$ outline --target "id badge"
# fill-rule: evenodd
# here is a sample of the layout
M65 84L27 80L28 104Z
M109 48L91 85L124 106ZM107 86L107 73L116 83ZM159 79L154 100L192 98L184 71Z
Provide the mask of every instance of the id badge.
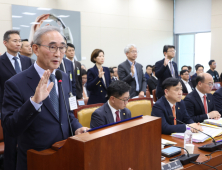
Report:
M70 81L73 81L71 72L70 75Z
M80 73L80 70L77 66L77 74L79 77Z
M69 98L69 102L71 112L72 111L78 108L76 100L76 96L72 96L70 97Z

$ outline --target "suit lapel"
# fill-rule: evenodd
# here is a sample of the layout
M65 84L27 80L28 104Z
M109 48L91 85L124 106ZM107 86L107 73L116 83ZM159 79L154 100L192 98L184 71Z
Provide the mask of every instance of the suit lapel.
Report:
M40 80L39 74L37 72L34 67L34 66L33 64L30 68L30 70L27 75L28 80L27 82L30 87L33 91L33 95L34 95L36 88ZM49 95L43 102L43 104L54 117L59 121L57 116L56 115L56 114L50 100Z
M105 73L104 73L105 81L106 81L106 87L103 81L102 81L104 85L105 88L107 88L109 86L109 82L108 82L109 78L108 78L108 75L107 72L104 71L104 70L103 70ZM104 69L104 66L103 69ZM103 79L102 80L103 80Z
M205 113L204 105L203 104L198 93L197 92L195 88L194 90L194 96L196 100L200 106L203 114L204 113Z
M22 71L26 69L26 65L24 57L23 58L20 54L19 56L21 63L22 68L21 69Z
M125 61L128 73L132 72L131 71L131 66L128 60Z
M4 61L3 64L5 65L6 69L8 69L10 73L11 71L12 75L15 75L16 73L14 67L13 68L12 64L9 59L6 53L5 54L1 56Z
M209 95L207 93L207 99L206 97L207 102L208 114L210 111L210 106L212 101L210 99Z
M139 74L140 76L139 72L140 70L139 69L139 65L136 63L135 65L137 73L138 83L139 81Z
M105 105L104 108L107 118L107 123L109 124L110 123L114 123L114 119L110 108L107 102L108 102L108 101L103 105Z
M168 118L169 116L173 116L172 110L166 98L165 97L164 95L163 98L163 99L167 113ZM170 118L171 125L174 125L174 120L171 120Z

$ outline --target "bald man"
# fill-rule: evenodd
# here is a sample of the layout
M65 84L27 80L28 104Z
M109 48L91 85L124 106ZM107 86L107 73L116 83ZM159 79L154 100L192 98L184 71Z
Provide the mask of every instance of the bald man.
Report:
M210 93L212 89L214 83L213 79L211 75L207 73L200 73L196 78L196 88L190 93L186 96L184 100L186 107L187 111L190 116L196 123L198 122L202 122L206 119L210 119L208 118L215 119L219 119L221 116L219 112L217 111L214 103L212 94Z

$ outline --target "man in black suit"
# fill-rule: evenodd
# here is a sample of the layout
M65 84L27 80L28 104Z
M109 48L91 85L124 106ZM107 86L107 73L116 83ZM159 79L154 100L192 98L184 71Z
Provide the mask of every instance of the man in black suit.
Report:
M112 81L114 78L114 81L119 80L119 79L118 76L119 78L118 73L118 68L117 67L113 67L113 76Z
M189 74L188 70L182 70L181 72L180 70L181 81L183 92L184 93L191 93L194 88L193 87L192 83L190 82L189 81Z
M32 48L30 42L29 43L28 39L22 39L22 43L20 51L19 51L21 55L22 55L26 56L30 58L32 62L33 65L35 61L35 60L31 58L31 57L33 53L32 52Z
M155 65L156 76L158 79L158 83L157 88L156 95L158 99L162 97L164 94L164 92L162 88L162 84L165 79L169 77L178 78L178 71L177 64L173 61L171 60L174 58L175 54L176 51L174 46L170 45L165 45L163 48L163 53L165 57L165 58L161 60L156 62Z
M131 87L130 93L130 97L132 98L136 96L143 97L146 92L146 85L147 87L146 79L143 73L143 66L135 61L137 57L137 48L134 44L130 44L125 47L124 51L127 57L127 60L120 64L119 63L118 70L119 80L121 80L127 82Z
M0 58L0 92L1 90L0 97L0 111L2 114L2 107L3 99L5 88L5 82L13 76L22 71L28 68L32 65L31 59L25 56L18 54L19 51L21 47L21 41L20 36L18 31L14 30L10 30L5 32L4 37L4 42L3 42L7 49L7 50ZM5 145L4 154L4 169L7 170L15 170L16 168L17 145L17 138L11 137L3 127L4 141Z
M109 100L102 106L94 111L91 117L91 120L90 127L93 128L112 123L120 121L126 119L131 118L131 114L130 110L126 108L126 104L127 104L130 97L129 93L130 87L127 83L119 80L112 82L107 89L107 93Z
M74 59L75 53L75 46L73 44L69 43L67 43L67 50L65 54L67 58L68 59L73 63L75 78L76 94L77 99L82 99L82 84L81 69L81 63L77 61Z
M215 60L210 60L208 64L209 64L210 68L207 72L207 73L211 74L214 80L214 82L219 82L220 80L220 78L218 72L214 69L216 69L216 64Z
M152 90L156 89L158 83L158 79L155 75L155 68L153 65L152 70L152 75L147 81L148 86L149 88L150 94L152 94Z
M196 77L200 74L204 72L204 66L200 64L197 64L195 65L196 73L192 76L191 81L194 88L196 87Z
M212 94L210 93L214 83L213 84L213 79L211 75L207 73L200 73L196 78L196 84L197 84L195 89L185 97L184 101L186 106L187 111L190 116L196 123L201 122L202 122L206 119L218 119L222 116L220 114L216 109L213 98Z

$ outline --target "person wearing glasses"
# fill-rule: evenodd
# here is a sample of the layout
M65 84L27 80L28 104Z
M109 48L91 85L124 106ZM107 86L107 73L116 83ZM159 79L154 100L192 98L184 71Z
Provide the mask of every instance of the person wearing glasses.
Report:
M186 107L186 109L191 118L197 123L200 122L202 122L206 119L219 119L221 116L219 112L216 109L212 94L210 93L212 88L214 84L212 76L208 73L200 73L196 78L196 88L190 93L186 96L184 100Z
M181 71L180 72L181 82L183 93L191 93L194 88L193 87L192 82L189 82L189 74L188 70L183 70Z
M132 98L136 96L140 97L144 97L144 96L146 92L146 88L147 84L146 79L143 72L143 66L139 63L135 61L137 57L138 53L137 47L133 44L130 44L125 47L124 52L127 57L127 60L120 64L119 63L118 70L119 80L125 81L127 83L131 86L130 94L130 98Z
M127 105L129 98L130 100L130 95L129 90L130 92L130 87L127 83L123 81L118 80L113 82L112 82L108 88L107 89L108 101L102 106L94 111L91 117L90 127L93 128L97 127L116 122L126 119L131 118L131 114L130 110L126 108L126 103Z
M214 82L219 82L220 80L220 78L218 72L214 69L216 69L216 64L215 60L210 60L208 64L209 64L210 68L207 72L207 73L211 74L212 78L213 76Z
M95 63L95 66L92 68L88 69L87 74L87 90L91 91L90 92L90 93L87 105L88 104L105 103L106 103L108 99L107 94L107 89L111 83L111 79L110 75L109 68L105 67L102 66L104 62L104 51L100 49L96 49L92 52L91 57L91 62Z
M161 98L164 94L164 92L162 88L162 84L165 79L171 77L175 78L179 78L178 75L178 69L177 64L173 61L172 61L175 56L176 50L175 51L175 46L169 45L165 45L163 48L163 53L165 57L165 58L161 60L156 62L155 65L156 76L158 79L158 83L156 93L157 99Z
M59 28L52 26L38 28L34 35L32 48L37 57L37 59L35 63L27 69L13 77L5 83L5 90L2 109L2 125L9 135L14 137L18 137L18 152L16 170L27 170L27 151L31 149L41 151L49 148L56 142L66 139L71 136L83 133L90 128L83 127L74 116L72 110L71 112L68 104L67 107L69 119L68 121L61 85L62 84L66 103L69 103L69 88L70 90L69 78L67 74L61 71L62 77L62 82L58 83L55 73L61 62L67 47L64 39L60 32ZM72 128L73 135L71 132Z

